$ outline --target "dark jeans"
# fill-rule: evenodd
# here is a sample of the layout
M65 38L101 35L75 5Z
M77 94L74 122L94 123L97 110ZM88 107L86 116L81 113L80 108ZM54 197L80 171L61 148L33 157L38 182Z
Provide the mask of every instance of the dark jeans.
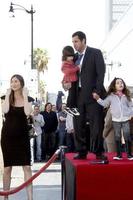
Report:
M43 133L42 136L42 159L45 159L47 154L49 156L51 157L54 153L56 149L55 150L56 145L55 147L56 143L56 136L55 132L51 132L47 133Z
M66 130L59 130L59 136L58 134L59 138L57 139L59 139L59 143L58 146L61 146L66 144Z
M66 142L67 148L67 152L74 152L75 150L74 137L74 133L67 133L66 136Z
M115 140L117 141L121 141L122 133L123 130L123 136L125 141L131 141L130 128L130 126L129 121L121 122L114 122L113 120L112 124L113 123L114 132L115 136Z

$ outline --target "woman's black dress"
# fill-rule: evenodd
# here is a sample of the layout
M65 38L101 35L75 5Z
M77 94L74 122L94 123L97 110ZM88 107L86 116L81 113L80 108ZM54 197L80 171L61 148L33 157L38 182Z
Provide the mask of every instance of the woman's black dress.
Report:
M1 139L1 144L4 162L4 166L6 167L9 166L17 166L30 165L31 156L30 149L30 140L28 135L27 118L24 112L24 107L15 107L11 106L9 111L6 115L5 113L5 119L3 123Z

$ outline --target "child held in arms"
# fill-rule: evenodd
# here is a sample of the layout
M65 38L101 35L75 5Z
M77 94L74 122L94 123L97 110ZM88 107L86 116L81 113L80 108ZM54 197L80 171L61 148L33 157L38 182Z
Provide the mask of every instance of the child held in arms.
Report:
M74 64L75 56L73 47L69 46L65 46L62 51L62 62L61 71L63 72L64 76L63 75L62 85L65 91L68 91L67 104L66 112L70 113L74 115L79 115L79 112L77 111L76 104L76 82L78 78L77 75L78 70L79 72L79 66L77 66Z

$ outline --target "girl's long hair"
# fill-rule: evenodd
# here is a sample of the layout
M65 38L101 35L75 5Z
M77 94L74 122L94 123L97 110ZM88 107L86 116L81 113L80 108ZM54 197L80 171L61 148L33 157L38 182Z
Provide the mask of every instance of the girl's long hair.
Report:
M110 84L108 88L107 95L110 95L112 93L116 93L116 89L115 84L116 86L116 81L119 79L123 82L124 87L122 91L124 93L122 94L126 94L125 95L130 102L131 100L131 94L124 81L122 78L118 78L115 77Z
M73 56L74 58L75 52L74 54L74 50L72 46L65 46L62 51L62 61L66 61L67 57L69 56Z
M14 77L18 79L20 82L21 87L23 88L25 84L24 81L24 80L22 76L18 74L15 74L11 77L10 82L11 82ZM14 95L14 91L12 90L11 90L11 95L10 93L9 101L10 105L14 105L15 103Z

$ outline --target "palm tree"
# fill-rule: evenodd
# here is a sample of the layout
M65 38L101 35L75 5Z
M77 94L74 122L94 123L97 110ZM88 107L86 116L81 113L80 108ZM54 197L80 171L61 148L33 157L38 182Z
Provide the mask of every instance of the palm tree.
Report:
M49 58L48 55L48 53L46 49L37 48L33 50L33 63L34 67L32 68L37 69L37 74L38 90L38 94L40 94L42 90L40 90L40 83L41 85L40 80L40 73L43 72L43 74L45 70L48 70L48 65L47 67Z

